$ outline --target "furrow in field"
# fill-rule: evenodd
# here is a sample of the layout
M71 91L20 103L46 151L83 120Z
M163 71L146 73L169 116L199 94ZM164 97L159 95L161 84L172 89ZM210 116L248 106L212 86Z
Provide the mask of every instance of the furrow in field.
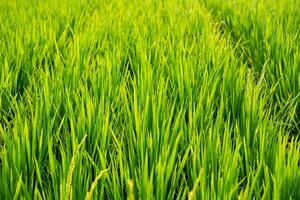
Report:
M300 126L300 107L298 103L300 94L300 29L300 16L298 10L300 5L299 1L242 1L216 1L204 0L206 7L210 10L215 21L221 24L220 31L224 34L229 35L230 40L236 48L238 54L243 58L243 62L249 66L249 68L254 69L257 79L262 76L267 89L271 98L270 106L273 105L274 115L280 121L284 121L289 132L298 135Z

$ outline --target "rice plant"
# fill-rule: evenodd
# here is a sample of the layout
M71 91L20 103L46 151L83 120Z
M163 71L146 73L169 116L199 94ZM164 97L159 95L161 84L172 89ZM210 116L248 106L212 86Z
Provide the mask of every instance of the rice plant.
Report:
M8 1L0 0L0 199L191 199L300 199L300 104L300 0L251 1L241 0L91 0L14 0Z

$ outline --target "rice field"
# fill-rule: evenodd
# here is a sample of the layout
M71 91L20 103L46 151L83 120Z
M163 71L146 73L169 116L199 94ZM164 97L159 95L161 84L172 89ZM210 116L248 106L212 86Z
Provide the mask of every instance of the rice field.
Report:
M0 0L0 199L129 199L163 199L300 199L300 0L81 0Z

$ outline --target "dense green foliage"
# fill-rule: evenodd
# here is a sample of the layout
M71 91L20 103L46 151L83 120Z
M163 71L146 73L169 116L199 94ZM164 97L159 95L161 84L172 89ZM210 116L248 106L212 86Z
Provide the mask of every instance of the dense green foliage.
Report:
M300 199L300 143L298 139L300 127L300 0L294 0L131 0L92 0L88 1L68 0L0 0L0 199L192 199Z

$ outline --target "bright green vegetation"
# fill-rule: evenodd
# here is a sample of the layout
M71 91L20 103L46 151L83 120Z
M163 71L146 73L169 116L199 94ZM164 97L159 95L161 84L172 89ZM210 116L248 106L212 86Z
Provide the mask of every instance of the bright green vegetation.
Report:
M100 0L83 1L73 0L0 0L0 199L195 199L300 199L300 86L300 0L164 0L114 0L110 1Z

